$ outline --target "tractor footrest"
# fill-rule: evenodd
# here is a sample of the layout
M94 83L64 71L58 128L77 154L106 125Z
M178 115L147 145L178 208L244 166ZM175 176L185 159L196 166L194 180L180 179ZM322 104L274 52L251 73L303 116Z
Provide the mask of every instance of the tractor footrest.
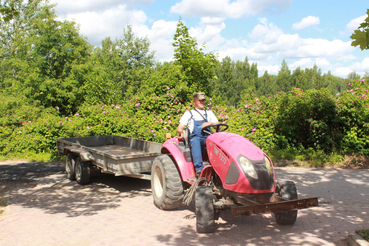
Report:
M315 207L318 206L318 198L308 198L306 199L293 200L285 201L280 201L271 203L257 204L259 205L242 206L232 207L232 216L251 216L255 215L272 213L289 211L303 209L311 207Z

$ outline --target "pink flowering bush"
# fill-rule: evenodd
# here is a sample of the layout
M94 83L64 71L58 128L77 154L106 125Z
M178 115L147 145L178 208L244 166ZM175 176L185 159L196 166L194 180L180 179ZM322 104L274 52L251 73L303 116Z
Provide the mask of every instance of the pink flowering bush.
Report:
M163 143L165 139L165 133L170 133L175 136L180 117L188 110L192 109L192 90L188 88L177 66L164 66L146 82L138 92L127 97L125 102L112 104L105 104L85 105L72 115L61 115L58 108L50 109L45 109L41 107L17 105L15 100L11 102L0 102L0 111L3 115L0 119L0 136L2 140L0 144L1 155L6 157L28 155L49 155L49 158L58 158L55 144L56 138L108 135L119 135ZM350 81L346 90L337 96L331 95L328 90L310 90L304 91L295 87L289 94L281 92L271 97L258 97L254 96L243 100L238 108L228 106L211 104L212 100L207 96L206 108L213 111L220 122L230 125L228 131L244 136L268 153L278 153L293 150L299 151L307 158L312 158L315 153L332 153L330 152L368 154L369 144L369 118L368 87L365 81ZM278 158L296 158L296 156L284 156Z

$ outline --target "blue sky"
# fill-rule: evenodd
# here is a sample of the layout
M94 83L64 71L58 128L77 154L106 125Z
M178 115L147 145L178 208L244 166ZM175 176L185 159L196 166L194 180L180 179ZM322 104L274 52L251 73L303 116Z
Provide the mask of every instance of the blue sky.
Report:
M362 51L358 48L352 47L350 37L353 32L365 18L367 9L369 5L367 0L219 0L178 0L174 1L142 0L50 0L51 3L56 3L56 13L61 20L67 19L76 21L80 26L80 31L94 46L100 46L103 39L110 36L113 40L122 37L124 28L130 23L136 36L148 38L158 61L169 61L173 59L173 50L172 43L178 21L180 17L190 31L190 35L196 38L200 45L205 43L205 51L218 54L219 61L228 55L233 61L244 60L247 55L250 63L257 63L260 77L266 70L270 74L277 74L284 58L292 71L298 67L302 69L312 68L315 63L325 74L329 71L336 76L346 78L349 73L354 71L362 76L369 71L369 50Z

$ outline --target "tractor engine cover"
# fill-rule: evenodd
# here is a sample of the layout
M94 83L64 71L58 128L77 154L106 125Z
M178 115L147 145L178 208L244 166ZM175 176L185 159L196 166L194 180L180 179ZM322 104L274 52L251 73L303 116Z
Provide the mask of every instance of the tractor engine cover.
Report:
M236 192L249 194L266 193L270 193L274 192L274 181L275 177L273 165L270 159L262 150L245 138L237 134L221 132L222 133L214 133L208 137L206 143L209 160L214 170L221 179L224 189Z

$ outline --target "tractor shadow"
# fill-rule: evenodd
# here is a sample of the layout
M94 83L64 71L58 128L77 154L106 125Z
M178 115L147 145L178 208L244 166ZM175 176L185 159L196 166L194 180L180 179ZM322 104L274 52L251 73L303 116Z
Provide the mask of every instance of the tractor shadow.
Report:
M297 187L299 198L319 197L319 207L299 210L297 220L294 225L281 225L277 224L274 216L270 214L247 217L232 217L230 210L222 211L219 218L216 222L216 232L207 234L196 234L196 219L193 207L186 207L189 213L182 219L193 219L193 226L180 226L178 235L157 235L157 240L168 245L269 245L348 245L345 239L349 233L353 233L358 229L369 226L369 199L366 192L369 187L369 172L365 170L325 169L316 169L308 168L304 170L300 168L276 168L276 180L289 180L294 181Z
M80 185L75 181L71 181L66 178L64 163L50 163L33 162L27 163L0 164L0 194L10 193L10 204L15 204L23 206L27 208L36 208L41 209L47 213L54 214L65 213L67 217L88 216L96 214L100 211L119 207L122 199L129 199L138 196L151 196L151 188L150 181L124 177L118 177L108 174L103 174L98 171L92 172L89 184L85 185Z

